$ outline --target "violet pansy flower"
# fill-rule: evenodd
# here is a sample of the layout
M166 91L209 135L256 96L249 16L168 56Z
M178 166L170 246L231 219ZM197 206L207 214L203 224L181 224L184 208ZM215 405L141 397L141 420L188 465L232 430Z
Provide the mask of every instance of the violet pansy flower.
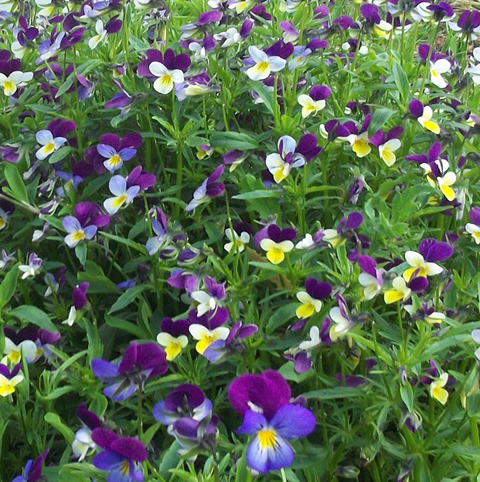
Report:
M234 380L229 388L229 396L231 404L236 411L243 415L243 423L235 433L252 435L253 439L248 446L246 454L247 464L253 469L261 473L288 467L294 462L294 452L287 439L295 439L309 435L315 429L315 418L312 412L304 407L289 403L291 392L285 379L277 372L269 370L260 375L243 375Z
M144 478L142 463L147 457L147 451L144 445L139 440L128 437L120 437L112 431L101 428L95 428L92 433L92 441L104 450L96 455L92 463L99 469L105 471L110 471L106 482L142 482Z
M225 191L225 184L217 181L223 174L225 166L220 164L208 178L204 180L200 187L196 189L193 195L193 198L184 210L188 213L192 212L197 207L202 204L207 202L214 197L220 196Z
M145 381L149 378L161 376L167 371L168 367L165 351L158 345L154 343L149 343L138 345L135 341L129 345L118 365L101 359L96 359L92 360L92 370L99 379L108 385L103 391L106 396L116 401L122 401L132 396L135 391L143 388Z

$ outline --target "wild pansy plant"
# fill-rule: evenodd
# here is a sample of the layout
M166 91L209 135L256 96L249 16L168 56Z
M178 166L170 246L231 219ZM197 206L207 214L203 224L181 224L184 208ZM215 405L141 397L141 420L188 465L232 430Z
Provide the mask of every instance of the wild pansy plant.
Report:
M479 47L480 17L476 0L253 1L221 0L178 2L157 0L19 1L0 0L0 319L0 386L1 480L106 480L113 482L160 480L248 481L260 475L263 481L390 480L470 480L479 471L478 292L480 145ZM226 394L243 420L233 420Z

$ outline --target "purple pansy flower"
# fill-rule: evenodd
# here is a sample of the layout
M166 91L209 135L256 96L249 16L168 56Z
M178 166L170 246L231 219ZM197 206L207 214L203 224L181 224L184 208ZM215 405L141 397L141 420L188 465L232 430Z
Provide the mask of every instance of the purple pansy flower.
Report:
M92 463L99 469L105 471L109 471L107 482L142 482L144 478L142 463L147 457L147 451L144 445L138 439L127 437L120 437L112 431L101 428L95 428L92 433L92 441L104 450L95 456Z
M196 189L190 202L184 210L188 213L192 212L195 208L215 197L222 195L225 189L225 186L223 182L217 182L224 172L225 166L220 164L209 177L204 180L200 187Z
M121 139L116 134L105 134L100 137L100 144L96 146L97 153L105 159L103 163L104 167L111 172L114 172L122 167L123 163L133 158L142 142L142 138L140 134L132 133Z
M149 343L138 345L137 342L132 342L125 352L120 363L116 364L100 359L96 359L92 360L92 370L99 379L108 384L103 393L108 397L116 401L122 401L130 397L138 389L142 389L145 382L148 378L157 377L162 375L167 371L168 367L165 351L157 344L153 343Z
M11 482L37 482L42 476L42 469L44 461L50 451L47 449L34 460L29 460L25 466L23 474L16 477Z
M289 386L285 380L279 373L272 370L268 370L260 375L243 375L234 380L229 388L229 399L234 409L243 415L243 423L236 433L246 434L254 436L247 449L246 459L249 466L261 473L288 467L293 463L294 451L286 439L295 439L309 434L315 429L315 417L311 411L301 406L289 403L291 394Z
M212 404L210 400L206 398L202 390L196 386L191 384L182 384L169 393L165 400L157 403L153 408L153 415L156 420L164 425L171 426L178 420L185 417L198 421L202 420L206 417L211 414L212 408Z
M382 271L378 269L375 260L369 256L363 255L358 257L357 261L359 266L362 271L358 278L360 283L364 289L364 295L367 300L371 300L381 292L383 287L383 276Z
M72 443L72 450L74 455L78 458L79 462L83 460L89 451L95 448L96 444L92 439L92 432L93 430L102 426L102 422L98 416L93 412L88 410L85 403L81 403L76 410L76 414L83 426L83 427L76 432L74 440Z

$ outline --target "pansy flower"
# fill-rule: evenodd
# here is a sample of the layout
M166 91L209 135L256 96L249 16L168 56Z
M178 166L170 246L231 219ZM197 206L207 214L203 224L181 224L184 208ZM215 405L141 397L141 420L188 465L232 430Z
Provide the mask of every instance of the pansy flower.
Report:
M188 213L192 212L195 208L202 204L207 202L214 197L222 195L225 190L225 186L223 182L218 182L218 180L223 174L225 167L224 165L219 165L209 177L204 180L200 187L196 189L190 202L184 210Z
M308 95L307 94L303 94L298 97L298 102L302 107L302 118L306 118L310 115L315 114L324 108L326 104L325 100L331 95L331 89L324 85L318 85L311 88Z
M368 155L371 151L371 147L369 144L370 142L367 129L368 129L372 116L370 113L365 118L363 123L359 130L357 126L350 128L350 134L345 138L350 144L357 157L362 158Z
M305 283L305 291L299 291L296 296L301 305L296 309L296 314L299 319L308 318L314 314L320 312L323 304L322 301L330 296L332 289L331 285L326 282L321 282L314 278L308 278Z
M94 225L90 225L83 228L80 223L76 217L72 216L66 216L62 221L63 226L66 232L68 233L64 240L65 244L70 248L74 248L79 243L84 240L88 240L92 239L95 235L97 231L97 227Z
M321 152L322 148L317 145L317 139L313 134L307 133L300 139L298 143L290 136L282 136L278 142L278 153L269 154L266 158L266 164L267 168L274 178L275 182L280 183L288 176L292 168L300 167L309 162Z
M351 212L348 216L341 219L336 229L326 229L322 230L322 240L326 241L334 248L339 246L349 239L353 239L357 240L358 236L355 231L363 222L363 215L358 212Z
M225 229L225 235L229 241L229 242L224 245L224 248L228 253L233 250L235 252L241 253L245 250L245 246L250 242L250 238L252 233L252 227L247 223L236 223L233 227L233 229L229 228Z
M433 112L430 106L424 106L420 101L416 99L412 99L409 105L409 111L418 121L424 128L436 134L440 134L440 127L436 122L432 120Z
M430 396L438 401L443 405L445 405L448 399L449 394L447 390L444 388L448 381L449 376L448 373L443 373L429 385L429 390Z
M26 85L33 77L33 72L12 71L8 76L1 72L0 73L0 86L3 90L4 95L8 96L12 96L17 92L18 88Z
M365 255L361 255L357 260L359 266L362 271L358 278L360 283L364 289L364 295L366 300L371 300L381 292L383 287L383 282L382 271L377 268L377 265L374 259Z
M364 19L363 25L366 30L372 30L374 33L383 38L387 38L389 34L392 29L392 25L383 20L381 20L378 7L377 5L367 4L363 4L360 8L360 12Z
M72 445L72 451L74 455L80 463L85 458L89 451L93 450L96 446L92 439L92 433L94 429L102 427L102 422L98 416L93 412L88 410L84 402L77 407L76 414L83 426L83 427L76 432Z
M167 426L172 426L178 420L182 418L190 418L197 421L201 421L211 414L212 408L212 403L205 395L201 389L194 385L190 384L182 384L177 387L168 394L165 401L161 401L155 404L153 408L153 417L159 422Z
M38 160L44 160L68 141L65 137L54 137L50 130L42 130L36 133L36 140L42 147L36 151L36 156Z
M476 10L464 10L460 15L457 22L449 22L449 28L455 32L460 32L464 35L469 37L473 41L477 40L477 39L480 34L480 12Z
M104 450L96 455L93 461L93 465L99 469L105 471L109 471L107 482L142 482L144 479L142 464L147 458L147 451L143 443L134 438L128 437L120 437L112 431L101 428L95 428L92 433L92 441Z
M246 350L242 340L253 335L258 331L258 327L256 325L252 324L243 325L241 321L239 321L233 325L228 336L225 340L219 339L210 344L202 354L206 358L212 363L220 363L231 356L237 353L242 353Z
M419 252L410 251L406 251L405 258L407 262L411 267L404 272L403 276L408 283L412 276L418 276L425 277L437 275L443 271L443 268L435 263L439 261L444 261L452 256L453 252L451 245L445 242L441 242L437 241L433 238L425 238L419 245Z
M393 165L396 161L396 157L395 152L402 146L399 138L403 133L403 128L398 126L391 129L386 133L382 130L377 131L370 139L370 143L378 148L380 157L385 163L389 167Z
M207 328L206 326L196 323L194 323L189 326L189 331L193 338L197 340L196 349L198 353L203 354L206 349L213 343L218 340L226 340L230 332L229 328L221 326L214 328Z
M433 84L442 89L446 88L448 86L448 82L443 78L442 74L449 73L452 67L450 62L447 59L443 58L430 63L430 79Z
M424 321L432 325L436 325L440 323L445 320L446 316L442 313L435 311L432 305L432 302L427 303L423 301L417 311L414 311L413 305L405 305L404 308L410 315L413 321Z
M4 328L5 344L3 352L11 363L15 365L20 362L23 356L28 363L32 362L36 355L37 347L34 341L38 336L37 330L28 327L24 328L17 333L12 328L6 327Z
M175 359L188 344L188 338L187 338L189 323L187 319L182 319L174 321L170 318L164 318L161 322L161 331L157 336L157 342L165 349L167 362Z
M291 393L287 383L279 373L272 370L268 370L260 375L243 375L235 379L229 387L229 399L234 409L243 416L243 423L236 433L254 436L247 449L246 458L249 467L261 473L288 467L294 462L294 452L287 440L295 439L309 435L315 429L315 417L311 411L301 406L289 403Z
M349 332L359 321L363 321L363 319L357 318L354 309L351 312L346 301L340 294L335 295L338 304L339 305L330 309L329 316L333 322L330 327L329 334L331 341L335 341Z
M42 478L42 470L44 462L50 450L47 449L34 460L30 459L26 464L23 471L23 475L16 476L11 482L36 482Z
M0 363L0 396L5 397L9 396L15 392L15 387L24 380L24 376L19 373L21 367L20 363L16 364L11 370L5 365Z
M114 196L104 201L104 208L111 216L119 211L118 210L132 203L133 200L140 190L140 186L136 185L127 188L127 178L119 175L114 175L109 182L109 187L110 191Z
M285 258L285 253L292 251L294 247L293 240L297 236L297 231L292 228L281 229L275 224L268 225L266 236L260 243L261 248L266 252L267 259L274 264L280 264Z
M398 276L393 279L392 284L392 289L388 290L384 293L384 300L386 304L391 304L400 301L404 302L408 300L411 296L412 292L423 291L428 287L428 281L426 277L420 276L412 278L407 282L404 277Z
M36 253L33 252L29 254L28 261L28 265L19 265L18 268L23 274L21 279L25 279L29 277L35 277L40 270L43 264L43 259L37 256Z
M99 138L100 144L96 146L96 150L101 157L104 158L103 165L108 171L113 172L121 168L124 162L128 161L133 158L142 142L142 138L140 134L132 133L121 139L116 134L104 134Z
M197 304L197 314L199 317L211 311L215 312L220 302L226 298L225 284L217 283L215 279L207 275L204 280L206 291L198 290L193 292L191 296Z
M286 64L286 60L277 55L271 56L254 46L250 46L248 50L251 59L255 65L247 69L246 73L249 78L253 80L264 80L270 76L271 72L277 72L282 70Z
M113 17L104 25L103 21L99 19L96 21L95 26L96 35L90 38L88 42L90 49L94 49L102 42L103 42L107 35L110 35L116 33L121 29L122 25L122 21L115 17Z
M139 64L138 71L139 75L153 81L153 86L156 91L162 94L167 94L171 92L176 84L180 84L184 82L184 74L189 68L191 61L190 57L186 54L175 55L172 49L167 49L163 55L159 50L149 49L147 52L147 58Z
M133 341L126 350L119 364L115 364L101 359L96 359L92 360L92 371L99 379L108 385L103 391L106 396L116 401L122 401L130 397L138 389L142 389L144 384L147 379L160 376L166 372L168 368L165 351L158 345L154 343L147 343L139 345Z
M476 244L480 244L480 208L476 207L472 207L468 214L470 222L465 225L465 231L470 234L471 234Z

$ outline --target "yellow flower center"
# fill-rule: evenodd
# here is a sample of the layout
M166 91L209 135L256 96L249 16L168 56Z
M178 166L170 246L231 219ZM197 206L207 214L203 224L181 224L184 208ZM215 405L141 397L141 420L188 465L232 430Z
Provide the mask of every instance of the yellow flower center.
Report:
M165 350L167 356L167 360L170 361L174 360L178 355L181 351L181 347L179 343L175 342L174 342L167 346Z
M262 429L258 434L259 441L260 447L261 449L268 448L272 448L275 446L276 442L276 434L274 430L270 429Z
M21 358L21 354L20 351L13 351L7 355L10 361L14 364L20 363L19 362Z
M44 151L49 154L53 152L55 149L55 144L52 142L50 142L44 146Z
M121 468L121 472L123 476L127 475L129 472L129 462L126 460L122 462Z
M110 158L110 163L112 166L116 166L120 164L121 162L121 157L119 155L115 155Z
M16 87L14 83L12 81L8 81L8 80L3 84L5 96L6 95L11 95L16 91Z
M85 237L85 235L83 231L78 231L73 234L72 239L76 242L78 242L84 239Z
M0 396L5 397L13 393L14 393L15 389L13 385L8 380L6 381L0 385Z
M117 197L116 196L114 203L115 207L121 207L127 199L127 195L122 195Z
M269 63L265 61L258 63L257 66L258 71L262 72L262 73L267 71L269 68Z
M170 85L172 82L172 76L167 74L168 75L163 75L160 79L160 83L166 85Z

